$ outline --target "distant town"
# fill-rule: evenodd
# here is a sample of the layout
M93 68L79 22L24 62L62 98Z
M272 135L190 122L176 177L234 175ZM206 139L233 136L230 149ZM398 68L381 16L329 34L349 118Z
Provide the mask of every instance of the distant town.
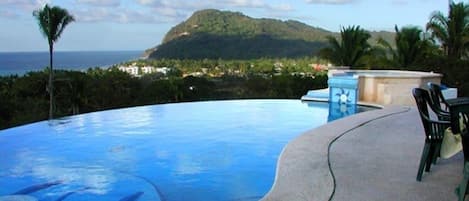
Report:
M251 64L246 68L241 68L238 66L231 67L223 66L199 67L191 68L186 68L183 70L173 67L166 66L158 67L151 65L144 61L137 61L124 64L120 64L113 67L123 72L125 72L135 77L140 77L151 74L159 74L164 77L175 71L181 71L181 77L193 76L196 77L220 77L226 75L230 75L243 76L249 73L249 69L254 69L256 64ZM292 71L292 69L287 66L288 61L282 62L277 61L272 64L265 70L256 70L250 74L258 74L280 75L283 73L287 73L296 76L314 76L315 73L319 71L325 71L333 65L330 63L325 64L319 63L309 63L306 68L304 67Z
M126 72L135 77L140 77L145 74L157 73L161 73L165 75L172 69L168 67L164 67L144 66L140 67L135 63L130 64L132 65L128 65L126 66L122 65L118 66L118 69L121 71Z

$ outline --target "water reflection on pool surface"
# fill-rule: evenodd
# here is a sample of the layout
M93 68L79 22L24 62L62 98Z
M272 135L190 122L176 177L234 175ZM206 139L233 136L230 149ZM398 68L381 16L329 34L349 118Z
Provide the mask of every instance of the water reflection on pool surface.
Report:
M305 131L326 123L330 117L328 103L313 102L303 103L297 100L234 100L155 105L98 112L74 116L51 122L45 121L0 131L0 199L15 196L23 196L33 200L163 200L169 201L184 200L258 200L269 190L274 180L277 159L283 147L289 141ZM369 109L361 107L342 110L334 107L342 116Z

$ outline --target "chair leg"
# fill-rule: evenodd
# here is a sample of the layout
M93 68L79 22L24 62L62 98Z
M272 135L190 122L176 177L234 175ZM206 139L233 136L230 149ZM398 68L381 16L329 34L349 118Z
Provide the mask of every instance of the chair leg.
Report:
M437 154L435 152L436 148L436 144L432 143L430 143L428 156L427 156L426 160L426 164L425 171L428 172L429 172L435 155Z
M416 180L419 181L421 181L422 176L423 172L423 170L427 161L428 156L430 149L430 144L426 142L423 149L420 161L419 166L418 172Z
M439 142L435 144L435 149L432 161L434 165L435 163L436 165L437 160L440 156L441 146L441 142Z
M463 178L461 182L457 188L456 187L456 192L458 195L459 201L464 201L467 190L469 179L469 162L467 162L465 161L464 163Z

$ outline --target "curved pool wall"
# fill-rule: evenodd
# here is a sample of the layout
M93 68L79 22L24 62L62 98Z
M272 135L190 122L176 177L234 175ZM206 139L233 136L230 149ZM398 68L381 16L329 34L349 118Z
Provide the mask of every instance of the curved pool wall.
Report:
M215 101L157 105L104 111L74 116L49 122L45 121L0 131L0 198L14 194L35 197L40 200L194 200L258 200L268 192L274 181L277 160L283 147L290 141L305 131L319 126L328 122L330 105L326 103L303 102L296 100L244 100L240 101ZM337 112L349 115L350 110L338 108ZM352 111L358 112L369 109L360 107Z

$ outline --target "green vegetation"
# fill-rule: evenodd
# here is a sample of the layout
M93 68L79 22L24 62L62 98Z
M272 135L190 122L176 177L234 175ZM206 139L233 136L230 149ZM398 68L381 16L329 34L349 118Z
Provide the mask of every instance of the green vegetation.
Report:
M327 46L327 36L337 37L338 34L316 27L312 27L300 22L291 20L285 21L270 19L257 19L246 16L238 12L221 11L212 9L196 11L190 18L174 27L166 34L162 44L154 48L147 50L145 54L154 59L170 58L175 59L247 59L270 58L297 58L317 55L320 49ZM373 37L369 42L374 45L379 37L389 40L393 38L393 33L389 32L371 32Z
M386 40L380 39L379 46L371 46L370 51L366 51L369 47L364 38L368 37L367 32L358 28L351 27L342 30L340 40L329 36L329 47L325 48L321 50L321 56L338 65L348 65L354 68L377 69L410 70L431 71L443 74L442 83L453 87L457 87L459 96L469 96L469 85L466 81L469 76L469 12L469 6L465 2L457 3L451 2L448 17L444 16L441 12L434 12L431 16L426 28L431 34L431 39L428 34L417 28L412 26L404 27L400 30L397 26L395 27L396 33L393 45Z
M412 26L404 27L400 30L396 25L395 27L396 35L395 40L395 44L396 48L394 48L386 41L382 39L379 40L378 43L386 48L392 57L388 59L386 55L385 56L386 61L394 66L407 67L411 66L422 60L422 59L430 48L431 44L429 40L422 37L423 33L421 29Z
M327 79L326 72L312 70L310 62L314 62L318 59L304 58L298 60L288 59L262 59L245 61L237 60L174 60L136 61L138 65L168 66L174 69L165 75L160 73L148 74L138 78L114 68L107 70L98 68L90 69L86 72L68 71L55 71L56 76L55 81L56 107L54 115L60 117L69 115L116 108L162 103L211 100L232 99L275 98L298 99L310 89L326 88ZM47 119L47 98L43 92L47 84L48 70L40 72L30 72L23 76L10 76L0 77L0 120L0 129L37 121ZM204 76L197 77L188 75L192 73L206 71Z
M428 54L424 58L417 69L425 69L435 71L443 74L443 83L458 88L458 92L460 96L469 96L469 83L466 81L469 76L469 39L469 6L467 3L463 2L458 3L452 2L447 16L440 12L431 13L430 20L427 24L427 30L431 32L432 38L437 41L433 46L426 50Z
M158 47L156 51L150 54L150 58L157 59L167 58L170 59L220 59L254 59L267 57L270 58L283 58L281 57L295 58L309 56L316 52L318 52L320 48L325 47L325 43L321 42L313 42L298 40L277 39L267 35L260 35L249 38L245 38L238 36L222 36L203 33L196 33L188 37L182 37L168 42Z
M469 5L463 2L457 3L451 2L450 8L448 17L446 17L440 12L436 12L432 14L430 20L427 25L427 29L431 31L433 37L434 37L440 41L447 57L451 59L461 59L464 55L467 59L467 49L469 45Z
M188 75L195 73L212 77L219 77L223 75L247 76L252 75L258 75L287 74L297 74L302 73L313 76L316 72L313 68L312 64L323 64L327 63L327 60L322 60L315 57L304 57L293 59L284 58L270 59L266 58L258 59L233 60L211 59L167 59L130 61L123 64L125 66L131 64L141 67L145 66L164 67L169 67L172 69L170 73L174 76L179 76Z
M325 48L321 51L322 56L328 59L336 65L343 66L348 66L352 67L361 66L363 65L359 63L360 59L371 51L371 47L367 40L372 36L368 32L358 26L351 26L346 28L342 28L341 33L341 38L339 42L335 37L329 36L328 39L330 46L331 47Z
M246 16L239 12L221 11L213 9L208 9L204 10L196 11L190 18L174 27L168 32L163 40L163 44L185 36L189 36L196 33L204 33L212 35L225 36L239 36L243 38L252 38L261 35L268 35L274 38L292 40L315 41L325 41L324 38L332 33L323 29L312 27L300 22L291 20L287 21L283 21L272 19L257 19Z
M49 46L50 63L49 76L49 80L47 88L49 93L49 119L53 119L54 101L54 90L53 81L54 77L53 62L53 51L54 43L58 40L66 26L70 23L74 21L74 18L64 9L57 6L51 7L46 4L43 9L35 10L33 14L37 21L40 29L45 38L47 38Z

